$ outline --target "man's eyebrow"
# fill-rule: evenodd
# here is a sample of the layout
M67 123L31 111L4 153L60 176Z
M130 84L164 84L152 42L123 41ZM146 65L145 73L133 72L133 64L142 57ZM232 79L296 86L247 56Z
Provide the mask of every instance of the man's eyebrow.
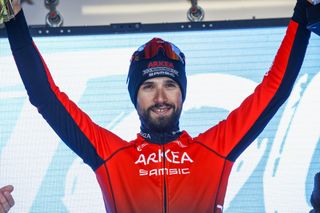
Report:
M164 82L169 83L179 84L177 82L172 79L168 79Z
M153 84L155 82L149 81L145 81L141 84L144 85L149 84Z

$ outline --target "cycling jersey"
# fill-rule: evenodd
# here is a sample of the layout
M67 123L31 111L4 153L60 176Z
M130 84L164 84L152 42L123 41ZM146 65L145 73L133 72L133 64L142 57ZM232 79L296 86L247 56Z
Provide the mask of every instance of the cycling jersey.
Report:
M148 133L138 134L136 140L126 141L95 123L73 102L56 86L44 61L32 40L22 12L20 12L15 19L6 24L11 47L19 72L32 103L64 142L94 170L102 191L107 212L154 212L180 213L195 212L222 212L229 175L234 162L237 158L264 128L269 121L289 95L302 64L310 34L303 25L293 20L290 21L285 37L270 69L251 95L245 99L241 105L215 126L200 134L196 137L192 137L185 131L168 143L152 143L152 139ZM160 140L166 140L165 135L159 135Z

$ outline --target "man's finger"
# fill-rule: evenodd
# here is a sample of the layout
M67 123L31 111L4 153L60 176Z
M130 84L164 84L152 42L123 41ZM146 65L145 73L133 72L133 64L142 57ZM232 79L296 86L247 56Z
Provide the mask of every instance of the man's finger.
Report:
M0 191L4 192L5 191L9 192L10 194L14 189L15 188L11 185L6 185L8 186L5 186L1 188L0 187Z
M3 208L1 204L0 205L0 213L6 213L5 209Z
M13 198L11 194L14 188L12 185L8 185L1 188L0 189L0 213L5 213L9 211L10 209L14 204L15 203Z
M0 201L1 211L4 213L8 212L10 208L10 206L6 198L6 196L4 192L0 191Z
M11 194L12 193L6 192L4 192L4 195L10 207L11 208L15 203L13 198Z

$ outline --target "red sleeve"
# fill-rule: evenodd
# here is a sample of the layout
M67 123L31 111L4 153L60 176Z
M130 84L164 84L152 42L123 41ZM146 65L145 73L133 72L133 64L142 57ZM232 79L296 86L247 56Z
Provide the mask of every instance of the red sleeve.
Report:
M75 103L71 101L65 93L61 92L54 82L47 66L38 50L32 40L22 10L16 17L6 24L7 31L10 44L19 73L26 89L31 103L35 106L43 117L64 142L94 170L98 168L112 153L121 147L128 144L117 136L109 131L99 126L92 121L87 114L82 111Z
M265 75L261 83L255 88L254 93L245 99L238 108L231 112L227 118L205 132L199 135L195 140L203 143L214 151L229 160L233 161L249 146L265 127L276 112L289 96L302 64L304 58L310 35L310 33L304 25L300 25L291 19L286 34L278 51L271 68Z

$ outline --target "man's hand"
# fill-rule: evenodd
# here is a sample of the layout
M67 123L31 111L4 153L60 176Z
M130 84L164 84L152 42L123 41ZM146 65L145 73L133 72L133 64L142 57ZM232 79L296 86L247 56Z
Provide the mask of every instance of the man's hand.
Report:
M0 213L7 213L14 204L14 200L11 194L11 193L13 190L14 189L12 185L8 185L1 188L0 189Z
M14 12L14 15L18 15L17 14L21 9L21 1L19 0L12 0L12 4Z
M319 4L320 2L320 0L306 0L313 5Z

